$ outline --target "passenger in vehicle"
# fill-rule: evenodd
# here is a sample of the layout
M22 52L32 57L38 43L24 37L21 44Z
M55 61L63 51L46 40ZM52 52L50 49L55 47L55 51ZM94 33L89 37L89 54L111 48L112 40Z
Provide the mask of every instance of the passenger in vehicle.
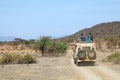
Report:
M89 43L93 42L93 36L90 32L87 38L87 42Z
M85 41L85 38L83 34L81 34L80 39L80 41Z

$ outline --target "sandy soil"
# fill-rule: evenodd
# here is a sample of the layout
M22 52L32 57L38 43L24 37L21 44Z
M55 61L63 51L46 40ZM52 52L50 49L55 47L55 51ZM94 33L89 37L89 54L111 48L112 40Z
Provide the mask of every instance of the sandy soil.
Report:
M112 63L106 63L100 62L100 60L102 57L104 53L98 52L98 61L97 61L95 66L78 66L74 65L72 58L72 53L73 52L69 51L66 57L42 57L38 58L38 62L37 64L23 65L8 65L0 66L0 80L120 80L120 65L112 65Z

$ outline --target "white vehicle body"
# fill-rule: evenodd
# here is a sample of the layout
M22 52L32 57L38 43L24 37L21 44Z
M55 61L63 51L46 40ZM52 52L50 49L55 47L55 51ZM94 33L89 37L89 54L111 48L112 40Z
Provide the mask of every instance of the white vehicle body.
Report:
M77 43L76 42L75 47L74 54L73 55L74 63L77 64L80 62L92 62L94 64L96 61L96 50L95 43L79 43L81 42Z

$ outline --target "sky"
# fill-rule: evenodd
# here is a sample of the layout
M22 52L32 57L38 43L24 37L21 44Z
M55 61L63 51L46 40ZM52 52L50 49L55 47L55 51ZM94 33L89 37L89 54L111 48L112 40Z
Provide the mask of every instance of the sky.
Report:
M108 22L116 21L120 21L120 0L0 0L0 36L11 36L19 38L30 39L35 39L40 37L41 36L51 36L55 38L60 37L67 36L77 32L78 31L83 30L81 29L89 28L97 24Z

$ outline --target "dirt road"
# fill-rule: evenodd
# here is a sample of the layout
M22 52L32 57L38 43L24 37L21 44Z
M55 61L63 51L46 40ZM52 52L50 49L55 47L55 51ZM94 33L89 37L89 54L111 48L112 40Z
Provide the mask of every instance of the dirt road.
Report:
M0 80L120 80L120 74L119 72L105 66L98 62L97 62L95 66L78 66L74 65L73 61L72 60L71 53L68 53L70 54L65 57L41 57L38 59L38 63L37 64L23 65L5 65L4 67L0 66Z
M101 62L101 60L110 54L112 53L107 53L103 52L105 53L97 51L97 61L95 65L96 66L78 66L74 65L73 60L71 60L71 62L73 65L74 70L76 70L80 75L82 72L83 80L120 80L120 65L119 64L117 65L118 64L108 63L107 62L105 63Z
M102 65L97 65L97 64L94 66L80 66L82 67L78 66L80 67L74 65L73 68L80 74L82 74L83 78L83 80L120 80L120 73L118 73L113 70L109 69L106 67Z

